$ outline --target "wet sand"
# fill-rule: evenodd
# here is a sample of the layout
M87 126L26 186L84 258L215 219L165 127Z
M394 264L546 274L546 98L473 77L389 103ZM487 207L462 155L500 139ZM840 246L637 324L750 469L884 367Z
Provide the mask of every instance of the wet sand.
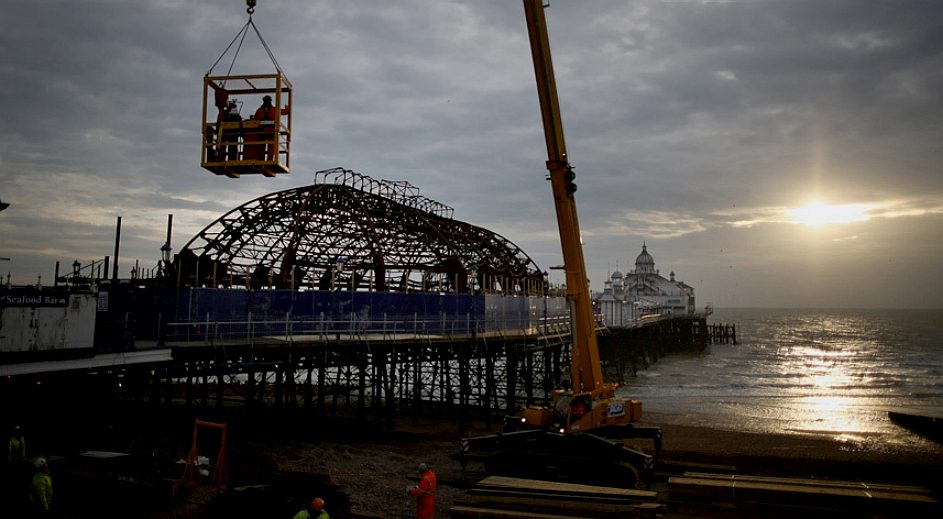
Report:
M660 415L649 413L648 422L661 425L664 439L663 459L730 465L736 466L737 472L768 475L909 484L931 487L940 485L938 475L943 468L943 446L916 437L912 445L883 445L878 441L863 441L851 438L834 438L827 434L765 434L688 426L658 421Z

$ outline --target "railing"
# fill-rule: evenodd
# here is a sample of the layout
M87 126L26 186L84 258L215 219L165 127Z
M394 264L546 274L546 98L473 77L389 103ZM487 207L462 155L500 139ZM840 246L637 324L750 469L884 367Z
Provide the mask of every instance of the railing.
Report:
M208 313L205 320L167 323L166 344L202 344L206 345L239 343L253 345L260 341L272 341L290 343L301 343L368 340L373 341L448 339L466 339L481 336L528 336L539 337L550 334L568 333L570 325L569 316L544 317L535 320L508 318L503 319L483 318L467 314L464 319L449 315L441 314L437 316L385 316L381 319L362 319L355 313L345 320L328 319L323 315L316 319L294 319L288 315L282 320L266 320L254 321L250 312L246 320L236 321L211 320Z

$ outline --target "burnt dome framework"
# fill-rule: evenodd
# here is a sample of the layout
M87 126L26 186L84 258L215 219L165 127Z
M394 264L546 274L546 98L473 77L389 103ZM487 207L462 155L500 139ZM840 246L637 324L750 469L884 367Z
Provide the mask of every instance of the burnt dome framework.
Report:
M463 293L475 292L529 295L543 295L545 278L534 261L525 252L505 238L486 229L453 219L450 207L420 195L418 189L405 181L378 180L340 167L317 172L312 185L267 194L231 210L194 236L176 257L175 269L179 284L194 286L234 286L328 290L421 291Z

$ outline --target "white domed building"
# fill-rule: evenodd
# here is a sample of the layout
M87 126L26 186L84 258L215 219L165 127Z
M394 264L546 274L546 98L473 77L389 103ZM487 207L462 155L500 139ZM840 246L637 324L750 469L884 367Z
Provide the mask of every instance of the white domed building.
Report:
M626 274L616 270L604 284L604 291L593 298L608 327L616 328L633 326L641 322L663 316L673 316L694 315L696 311L694 289L683 282L675 280L675 273L671 272L668 279L662 277L656 268L654 260L647 250L647 246L643 243L642 251L636 258L634 270Z

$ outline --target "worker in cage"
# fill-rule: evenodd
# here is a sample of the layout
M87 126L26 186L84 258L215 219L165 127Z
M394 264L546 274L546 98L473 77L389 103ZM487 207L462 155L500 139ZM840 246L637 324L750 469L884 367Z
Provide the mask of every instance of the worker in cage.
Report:
M219 161L235 161L240 160L239 153L239 144L243 132L242 125L243 120L241 116L237 101L234 99L229 99L224 108L220 109L217 121L217 131L219 136L217 152L217 157ZM238 125L230 124L225 123L238 123Z
M264 95L261 106L257 109L253 117L254 120L260 121L260 126L262 130L261 136L265 142L265 154L268 161L274 161L276 152L276 133L278 129L274 123L276 116L276 109L273 105L271 96ZM287 115L291 109L287 106L280 110L281 115ZM273 121L271 124L265 121Z

